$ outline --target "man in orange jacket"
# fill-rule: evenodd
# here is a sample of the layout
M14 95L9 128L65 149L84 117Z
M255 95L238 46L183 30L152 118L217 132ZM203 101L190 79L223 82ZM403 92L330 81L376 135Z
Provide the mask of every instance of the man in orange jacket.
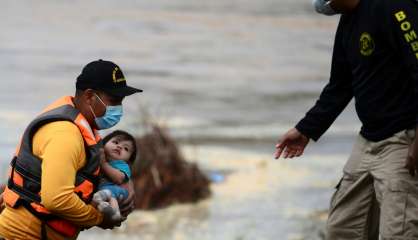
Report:
M108 216L101 213L90 203L99 175L99 165L101 142L97 130L109 128L117 124L122 116L122 102L124 97L142 91L142 90L127 86L125 78L119 66L110 61L98 60L86 65L77 79L75 96L66 96L56 101L48 107L30 123L23 136L12 161L7 185L0 199L5 202L5 208L0 215L0 238L11 239L76 239L80 230L94 226L98 226L105 229L119 226L121 222L113 220ZM122 212L125 216L133 210L133 199L134 193L131 181L128 185L129 196L121 205Z

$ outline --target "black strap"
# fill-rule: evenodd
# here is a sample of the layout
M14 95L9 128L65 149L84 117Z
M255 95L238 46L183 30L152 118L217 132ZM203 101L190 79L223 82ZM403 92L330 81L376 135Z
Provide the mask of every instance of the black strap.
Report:
M47 236L46 225L45 221L42 221L41 226L41 240L47 240Z
M19 194L20 197L25 200L30 202L34 202L38 203L41 202L41 199L39 195L34 194L31 192L19 186L15 185L11 179L9 179L8 184L9 189L10 189Z
M15 185L13 180L14 178L14 171L17 159L16 155L14 158L13 156L13 158L10 164L11 164L11 173L8 183L8 187L11 188Z
M8 181L8 188L19 194L19 196L20 196L27 201L32 202L41 202L41 200L40 196L29 191L20 186L16 185L14 182L14 173L15 173L17 157L14 157L11 162L11 167L12 167L11 171L11 175Z
M34 209L32 207L29 203L21 199L21 205L27 209L28 211L39 219L40 219L41 223L41 240L47 240L46 221L57 218L56 216L52 215L43 214L38 212Z
M42 221L46 221L54 219L57 219L58 217L52 214L46 214L38 212L31 206L29 202L23 200L19 200L21 201L20 204L24 207L31 213L35 216Z
M18 202L23 206L30 212L35 216L41 220L41 240L48 240L47 237L46 227L45 220L43 219L47 219L54 216L50 216L43 214L42 214L34 210L28 201L25 201L28 199L19 199ZM16 185L13 180L14 178L14 173L16 165L16 161L17 159L18 158L14 157L11 162L11 177L9 178L8 185L9 189L10 189L16 192L21 196L30 196L35 199L35 198L39 198L39 202L41 201L40 197L28 191L21 187ZM0 240L4 240L1 237Z
M33 174L29 171L28 171L17 162L17 160L16 159L15 168L15 169L18 173L22 175L26 178L32 181L40 183L41 182L41 178L40 177Z

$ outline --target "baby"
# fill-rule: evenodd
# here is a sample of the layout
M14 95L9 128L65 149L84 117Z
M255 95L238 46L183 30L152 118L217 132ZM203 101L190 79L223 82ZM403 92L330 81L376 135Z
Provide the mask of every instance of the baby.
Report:
M121 200L128 198L128 191L120 185L129 181L131 174L130 168L136 157L136 143L134 137L125 131L117 130L103 138L104 151L104 155L101 160L101 172L103 176L99 185L98 192L95 193L93 197L93 203L97 204L97 209L101 212L111 215L114 220L118 220L122 218L119 208L118 199Z

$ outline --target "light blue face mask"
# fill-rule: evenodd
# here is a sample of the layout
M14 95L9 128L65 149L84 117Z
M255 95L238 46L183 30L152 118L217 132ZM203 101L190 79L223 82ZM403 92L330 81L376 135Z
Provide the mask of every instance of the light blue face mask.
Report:
M323 14L329 16L333 15L338 14L330 5L331 0L313 0L312 3L317 13Z
M106 108L105 114L101 117L97 117L94 112L90 105L90 107L93 114L95 118L95 122L99 130L100 129L107 129L112 127L117 124L120 120L123 114L123 110L122 105L112 106L107 106L101 99L97 94L95 94L96 96L100 101Z

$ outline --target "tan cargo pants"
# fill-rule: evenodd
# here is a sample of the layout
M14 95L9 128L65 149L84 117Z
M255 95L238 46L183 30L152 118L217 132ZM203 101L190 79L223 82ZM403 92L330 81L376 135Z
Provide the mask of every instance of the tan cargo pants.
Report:
M380 240L418 240L418 176L411 177L405 166L409 146L415 137L415 130L404 130L387 139L377 142L371 142L359 136L354 146L351 154L343 170L343 176L332 198L326 232L327 240L378 240L380 235Z

